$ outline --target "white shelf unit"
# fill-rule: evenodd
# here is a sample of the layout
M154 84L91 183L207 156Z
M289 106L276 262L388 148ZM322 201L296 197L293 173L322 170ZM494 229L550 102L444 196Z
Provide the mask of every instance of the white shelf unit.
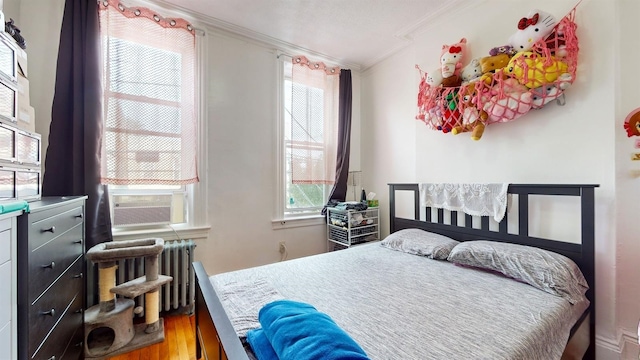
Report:
M327 230L328 250L348 248L354 245L360 244L380 239L379 211L378 207L371 207L365 210L342 210L334 208L327 208Z

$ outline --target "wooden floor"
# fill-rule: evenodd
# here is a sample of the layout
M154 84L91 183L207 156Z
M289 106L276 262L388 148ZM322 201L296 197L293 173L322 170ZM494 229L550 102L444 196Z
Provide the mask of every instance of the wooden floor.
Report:
M111 360L195 360L195 340L194 336L195 332L195 317L186 315L173 315L169 316L164 316L165 338L164 342L156 344L124 354L109 358Z

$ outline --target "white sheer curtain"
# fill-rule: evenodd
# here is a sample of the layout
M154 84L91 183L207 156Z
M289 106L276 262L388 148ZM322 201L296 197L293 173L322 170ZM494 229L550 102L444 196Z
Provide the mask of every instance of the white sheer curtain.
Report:
M338 125L339 81L340 69L336 67L330 68L320 62L311 62L305 57L296 55L293 59L292 72L291 141L291 173L293 184L333 184L335 181Z
M197 127L195 103L195 32L192 26L183 19L165 18L146 8L124 6L119 0L100 0L100 22L103 45L104 69L104 127L102 172L101 181L107 184L180 185L198 182L196 162L197 142Z

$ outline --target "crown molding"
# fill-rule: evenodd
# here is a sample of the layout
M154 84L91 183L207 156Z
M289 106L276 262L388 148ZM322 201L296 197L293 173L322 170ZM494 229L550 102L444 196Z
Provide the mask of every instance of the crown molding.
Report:
M454 0L425 15L416 21L407 25L394 33L394 37L400 40L400 44L391 47L378 55L363 63L353 63L337 58L300 46L277 39L262 33L239 26L202 13L197 13L184 7L170 3L168 0L130 0L131 4L136 3L142 6L157 5L169 11L175 12L193 22L196 27L201 26L208 30L273 50L277 53L302 54L307 55L321 61L357 71L362 72L409 46L413 43L415 36L425 32L442 23L445 15L449 18L478 7L485 4L488 0Z
M171 3L166 0L132 0L143 4L152 4L160 6L166 10L175 12L193 22L196 27L205 27L207 30L245 41L272 50L277 54L286 53L293 55L301 54L314 58L314 61L320 61L356 71L361 71L361 64L347 62L341 59L333 57L293 44L274 38L265 34L242 27L201 13L197 13L191 10Z
M409 46L413 43L415 36L430 30L443 22L446 14L447 18L455 17L460 14L480 6L489 0L476 0L472 1L464 0L456 0L448 2L443 6L439 7L436 11L426 14L415 22L408 24L396 32L394 36L402 41L402 43L390 49L376 57L362 64L362 70L365 71L380 62Z

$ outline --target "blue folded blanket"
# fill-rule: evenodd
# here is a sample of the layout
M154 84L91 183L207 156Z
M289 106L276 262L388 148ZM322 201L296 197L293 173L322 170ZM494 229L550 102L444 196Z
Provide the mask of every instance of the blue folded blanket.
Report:
M259 360L270 360L274 359L287 360L356 360L369 359L359 345L327 315L318 311L311 305L304 303L287 300L278 300L265 305L260 311L258 316L262 328L247 332L247 340Z

